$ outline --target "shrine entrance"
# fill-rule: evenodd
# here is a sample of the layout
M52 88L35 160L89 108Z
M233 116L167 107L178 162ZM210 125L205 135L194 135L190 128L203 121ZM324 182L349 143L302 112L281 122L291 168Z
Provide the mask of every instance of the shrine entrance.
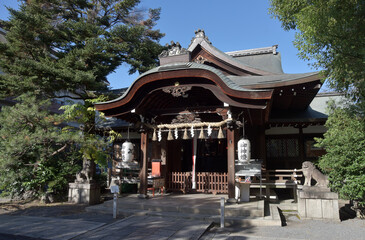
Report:
M177 191L185 193L191 192L218 193L228 193L227 174L227 144L226 139L217 139L217 132L210 137L199 139L195 138L186 140L173 140L167 142L167 159L166 164L167 168L166 177L167 181L166 186L167 190L172 191Z
M197 139L196 159L195 168L197 172L218 172L222 173L227 172L227 145L225 139ZM188 140L182 140L168 141L168 152L169 160L167 164L169 172L191 172L193 169L194 145L194 139L190 139Z

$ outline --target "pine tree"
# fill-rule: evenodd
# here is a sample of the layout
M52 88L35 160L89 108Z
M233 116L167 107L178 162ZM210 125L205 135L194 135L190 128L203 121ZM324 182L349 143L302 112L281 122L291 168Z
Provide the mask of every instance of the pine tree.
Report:
M80 168L80 162L86 159L101 164L107 159L109 153L106 147L111 143L95 134L95 112L92 107L93 101L89 99L94 91L106 89L108 84L106 77L123 63L129 64L131 73L138 71L143 72L157 65L157 56L163 50L158 41L164 35L158 30L152 30L159 17L160 9L150 9L146 17L146 11L136 8L140 1L130 0L23 0L19 10L9 9L11 16L9 20L1 23L6 32L7 43L0 43L0 69L4 74L0 75L0 97L21 96L15 106L3 108L0 117L0 190L20 196L29 191L41 195L45 193L64 194L69 182L73 181L75 174ZM61 91L75 93L84 100L84 105L76 104L65 107L62 115L55 115L48 111L51 99ZM77 121L80 129L67 127L64 122Z
M146 11L136 8L140 1L136 0L79 0L75 1L59 0L30 0L22 2L19 10L9 9L11 16L9 20L2 23L7 33L6 38L8 42L0 44L0 68L5 74L0 76L0 96L19 95L26 92L33 92L52 97L56 91L66 90L81 93L88 91L106 89L108 84L106 76L123 63L131 64L130 72L144 72L157 64L157 56L163 50L158 41L164 35L158 30L153 30L155 23L159 18L160 9L150 9L147 17Z
M82 140L79 133L62 128L60 123L64 121L64 116L52 114L48 111L51 102L47 100L38 101L34 96L27 95L23 95L17 99L18 103L14 106L3 107L0 113L0 189L13 195L20 196L27 192L40 195L47 191L57 194L64 191L67 184L79 169L81 155L78 151L76 143L81 143Z

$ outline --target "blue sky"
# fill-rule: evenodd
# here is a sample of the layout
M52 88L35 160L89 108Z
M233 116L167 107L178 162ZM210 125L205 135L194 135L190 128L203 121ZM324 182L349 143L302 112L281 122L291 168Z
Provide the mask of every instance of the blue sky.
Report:
M277 44L279 45L278 51L281 52L284 73L301 73L315 71L308 66L308 62L305 62L297 57L298 50L293 46L293 42L295 35L294 31L287 32L282 29L280 22L270 16L268 12L269 4L269 0L182 0L142 0L140 6L147 8L155 8L162 7L161 17L156 26L156 28L167 35L159 42L164 45L172 41L179 42L183 47L187 48L194 35L194 31L198 29L204 29L206 34L214 46L222 51L232 51L271 46ZM117 88L128 87L136 78L139 74L128 75L128 67L123 65L115 72L109 75L108 79L112 88ZM17 0L2 0L0 3L0 18L5 20L9 17L5 6L17 7Z

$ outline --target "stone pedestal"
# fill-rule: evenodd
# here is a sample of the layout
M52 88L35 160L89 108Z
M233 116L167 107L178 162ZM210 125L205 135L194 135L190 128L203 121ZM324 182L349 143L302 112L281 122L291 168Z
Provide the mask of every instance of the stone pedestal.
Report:
M249 202L250 200L250 184L248 183L236 183L235 190L235 197L237 201L239 197L240 198L240 202Z
M76 203L80 204L81 203L85 203L91 205L96 204L100 202L100 188L99 184L95 183L69 183L69 187L68 202Z
M298 196L298 211L299 215L303 218L316 219L327 219L339 221L340 220L339 216L338 195L337 193L332 192L327 188L323 188L312 186L314 187L303 187L303 189L298 191L297 198Z

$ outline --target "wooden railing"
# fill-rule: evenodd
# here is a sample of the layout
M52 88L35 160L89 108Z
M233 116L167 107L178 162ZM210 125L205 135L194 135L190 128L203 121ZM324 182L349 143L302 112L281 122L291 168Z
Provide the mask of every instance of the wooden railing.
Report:
M303 177L302 172L295 169L277 169L275 170L264 170L263 173L264 182L269 183L286 183L301 184L301 178Z
M192 186L192 183L191 172L171 172L168 177L167 188L167 190L174 191L180 191L184 193L185 193L191 190Z
M227 173L196 172L196 192L211 193L215 194L222 193L228 193L228 186ZM188 192L192 190L192 176L191 172L173 172L169 174L167 186L168 190L175 191L180 191L184 193Z
M224 194L228 193L228 180L227 173L203 172L196 172L196 192L211 193L215 194L224 193ZM300 178L304 177L301 172L301 171L289 169L279 169L275 170L262 170L262 184L273 184L271 185L280 184L285 184L296 185L301 183ZM184 193L188 192L192 190L192 172L171 172L168 177L167 185L167 189L171 191L180 191ZM254 178L252 183L258 183L259 179Z
M227 173L220 173L212 172L214 173L208 172L198 172L196 175L196 183L197 187L196 191L199 192L203 192L216 194L221 193L228 193L228 182Z

